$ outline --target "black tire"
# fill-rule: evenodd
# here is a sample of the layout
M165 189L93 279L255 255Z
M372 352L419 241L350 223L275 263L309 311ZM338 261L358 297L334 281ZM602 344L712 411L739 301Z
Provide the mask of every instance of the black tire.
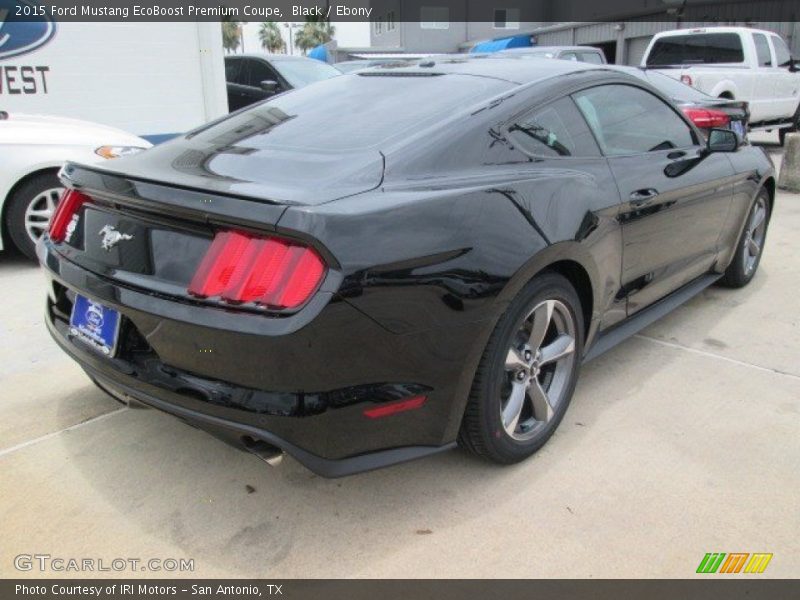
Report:
M17 188L8 199L8 205L5 212L5 222L6 230L14 244L23 254L32 260L36 260L35 249L35 242L27 232L25 224L25 217L27 209L36 198L45 191L63 187L57 176L57 171L40 173L30 178ZM43 221L46 230L47 222Z
M584 336L583 313L578 295L568 280L559 274L546 272L536 277L523 288L502 316L490 338L477 370L458 438L459 444L472 453L502 464L515 463L528 457L545 444L558 426L566 411L572 396L579 373ZM520 339L521 327L536 320L527 321L534 307L541 307L546 300L559 303L559 311L566 310L574 323L574 346L573 359L568 375L559 375L561 393L548 421L535 421L529 433L521 431L521 435L531 435L530 439L516 440L504 427L501 412L503 408L503 387L513 385L513 376L507 369L507 357L513 344ZM547 340L558 334L554 317L542 347L548 346ZM551 378L550 390L556 375L544 371L551 367L541 367L542 372L537 378L531 377L531 381L539 381L538 377ZM529 403L532 396L525 391L526 405L530 410L529 419L535 419L534 405ZM563 367L563 362L552 363L554 369Z
M770 205L769 192L762 188L759 192L750 210L747 215L747 219L737 244L734 256L719 282L723 286L734 288L741 288L748 284L753 278L758 269L763 252L770 216ZM758 244L760 249L755 257L750 256L749 248L751 240L754 236L751 227L755 215L758 210L763 210L763 230L758 235Z

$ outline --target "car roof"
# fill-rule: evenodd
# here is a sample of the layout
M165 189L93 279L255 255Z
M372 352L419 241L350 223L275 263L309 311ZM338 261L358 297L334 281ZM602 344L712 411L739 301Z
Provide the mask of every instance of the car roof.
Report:
M606 66L573 61L533 61L521 60L511 57L498 57L490 60L471 58L467 55L463 57L436 57L429 59L423 59L416 63L407 66L373 67L370 72L374 75L383 73L398 76L428 76L454 74L500 79L520 85L547 78L584 71L601 70Z
M775 32L766 30L737 26L707 26L709 27L690 28L666 31L657 33L654 38L668 37L682 35L698 35L714 33L740 33L744 32L759 33L767 35L780 35Z
M225 59L238 58L254 58L270 60L291 60L300 61L315 60L304 56L298 56L283 54L259 53L249 53L245 54L238 54L225 56Z

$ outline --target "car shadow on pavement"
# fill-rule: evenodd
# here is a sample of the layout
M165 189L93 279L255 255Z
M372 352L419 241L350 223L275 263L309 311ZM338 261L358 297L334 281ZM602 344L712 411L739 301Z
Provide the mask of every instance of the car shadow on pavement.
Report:
M79 470L90 505L99 501L144 533L196 560L199 572L194 576L236 576L327 577L370 576L376 559L389 565L395 552L404 555L439 532L467 525L473 531L489 514L500 515L530 504L532 513L520 518L535 519L535 503L546 501L551 478L562 479L572 470L571 458L603 434L605 414L621 402L631 402L639 391L635 383L618 392L612 391L616 377L628 372L643 340L629 340L586 367L571 406L554 438L531 459L505 468L473 457L460 449L405 464L340 479L321 479L287 456L279 467L270 467L257 458L236 450L212 437L154 409L129 409L63 438L63 447L71 468ZM591 478L570 483L572 497L580 504L591 502L591 497L607 484L602 470ZM566 499L549 508L560 511L569 519L573 510ZM652 370L668 368L670 360L652 360ZM622 457L621 469L635 457Z

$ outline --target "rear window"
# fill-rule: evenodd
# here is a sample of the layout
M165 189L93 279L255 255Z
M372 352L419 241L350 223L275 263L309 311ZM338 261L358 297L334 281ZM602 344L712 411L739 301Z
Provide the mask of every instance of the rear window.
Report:
M191 138L209 143L231 145L231 151L244 152L269 148L305 150L310 149L316 152L330 152L364 149L379 146L399 135L430 125L472 105L495 96L513 87L509 82L488 78L454 74L405 76L401 73L382 75L373 72L369 75L355 74L343 75L282 94L189 134Z
M667 36L659 39L654 43L647 58L646 66L661 66L695 64L737 63L743 62L744 58L740 36L735 33L706 33L704 34L694 34Z

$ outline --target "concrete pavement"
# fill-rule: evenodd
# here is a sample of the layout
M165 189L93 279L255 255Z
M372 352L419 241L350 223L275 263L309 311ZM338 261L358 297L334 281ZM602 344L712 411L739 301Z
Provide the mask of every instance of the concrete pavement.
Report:
M797 306L800 278L800 196L780 193L761 267L751 286L735 291L712 287L680 309L587 366L561 428L540 453L522 464L501 469L456 451L404 465L339 480L320 479L288 458L275 470L156 410L127 409L97 391L78 367L57 349L40 322L45 285L37 269L19 259L0 255L0 276L4 293L0 322L0 505L0 577L40 576L39 571L19 572L12 566L16 555L42 553L69 559L194 558L195 570L182 575L216 577L692 577L705 552L770 552L775 555L763 577L793 577L800 573L800 322ZM117 575L169 576L173 573L124 570ZM80 576L93 574L48 572L49 576Z

